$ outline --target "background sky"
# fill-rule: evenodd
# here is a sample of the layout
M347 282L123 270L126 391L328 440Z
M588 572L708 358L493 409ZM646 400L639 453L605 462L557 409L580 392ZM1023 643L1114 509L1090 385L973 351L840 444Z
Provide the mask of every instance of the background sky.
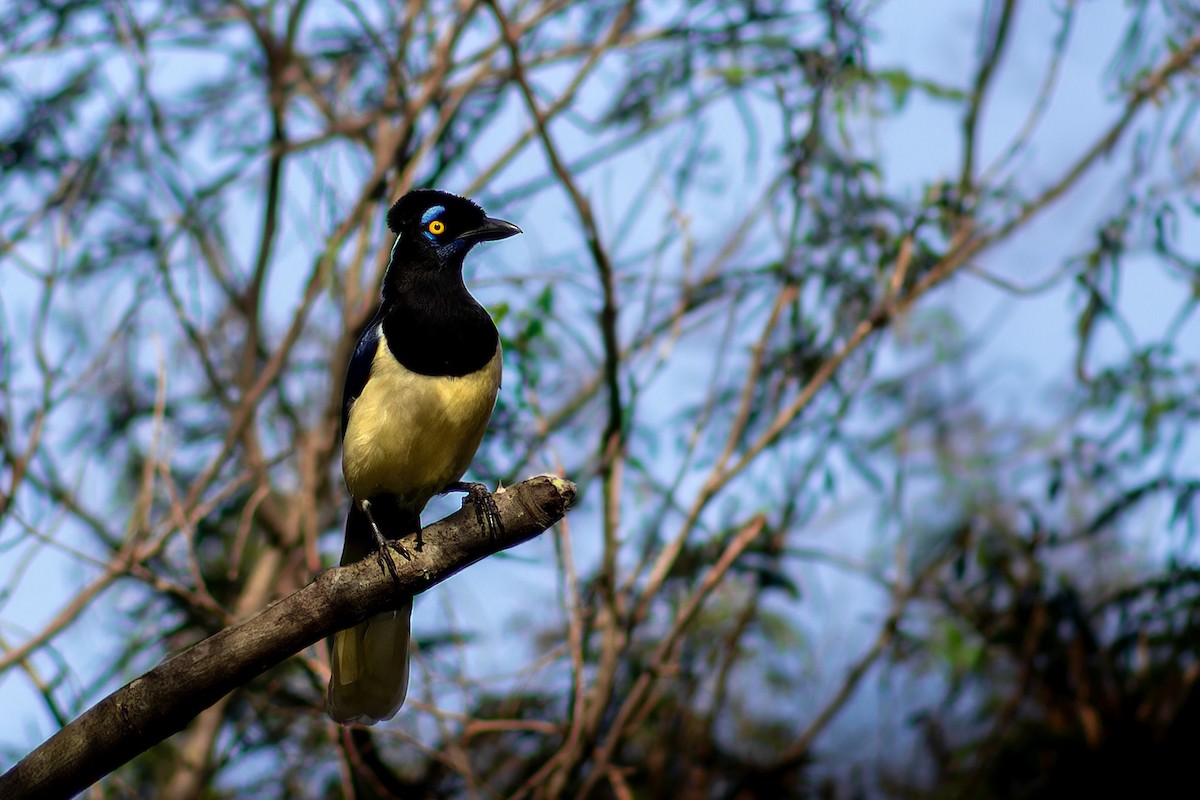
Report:
M1048 422L1075 366L1075 316L1082 302L1069 285L1034 298L1015 297L975 275L963 274L939 292L931 304L959 310L964 341L981 341L961 379L988 386L990 411L999 416ZM529 662L528 627L546 622L561 600L552 536L547 536L474 566L419 599L413 625L418 638L453 627L476 634L462 653L473 673L503 683L526 680L517 670ZM1039 124L1033 144L1008 167L1013 184L1031 188L1047 184L1093 135L1121 113L1109 63L1127 28L1128 4L1098 0L1081 5L1048 115ZM793 656L812 681L811 695L786 699L763 696L770 711L805 718L823 705L848 664L859 657L886 611L884 594L862 576L813 561L799 568L805 636ZM946 85L966 89L978 57L974 50L982 3L897 0L881 3L867 59L876 68L892 66ZM1091 246L1094 221L1121 204L1130 176L1106 167L1099 170L1020 237L988 253L976 266L1030 286L1057 270L1064 258ZM914 91L899 116L864 119L893 188L917 199L938 175L953 181L959 161L959 120L950 106ZM984 112L981 165L996 161L1022 127L1041 83L1060 21L1056 3L1027 3L1017 15L1017 29ZM526 235L482 250L468 260L467 279L485 304L503 303L513 276L555 274L560 281L587 281L563 271L565 241L558 228L577 224L568 210L546 195L503 211ZM41 547L33 560L24 559L15 522L5 520L0 538L0 584L17 586L0 606L0 630L11 645L52 618L91 576L75 559ZM820 743L828 751L854 749L864 761L880 753L903 762L910 710L939 689L932 676L893 671L870 680ZM707 111L701 123L718 132L728 148L709 169L725 188L692 223L698 233L745 212L739 198L757 194L778 149L769 103L753 109L763 121L764 138L750 141L735 109L723 104ZM114 650L125 637L120 610L130 598L116 591L101 598L56 644L54 657L71 664L75 694L97 678L116 688L122 681L106 675ZM848 473L838 501L824 509L803 539L813 549L859 563L879 558L873 507L858 501L864 488ZM0 746L27 750L58 728L35 689L17 670L0 675ZM622 220L632 187L645 186L642 164L656 162L670 143L654 142L585 177L583 184L603 220ZM1120 295L1134 334L1149 340L1160 333L1181 299L1159 271L1147 269ZM321 244L326 230L316 223L305 177L289 175L289 200L278 257L303 259ZM34 288L17 269L0 264L0 310L14 331L34 324ZM285 320L302 290L303 271L274 270L268 304ZM155 74L163 86L225 67L187 56L158 63ZM653 247L655 214L638 216L616 257ZM707 354L699 349L680 358L658 380L666 388L702 368ZM519 161L476 196L500 196L526 179ZM1110 332L1093 345L1094 364L1119 355L1127 345ZM647 403L646 418L667 424L679 410L666 390L661 405ZM121 305L112 298L78 297L95 309L100 330ZM575 537L575 553L581 565L597 559L600 544ZM253 232L261 216L248 197L246 207L228 209ZM443 707L455 708L455 687L435 683L432 688ZM199 170L216 169L217 143L196 155ZM902 364L904 324L888 334L901 344L883 357ZM109 77L113 93L120 93L129 75L116 63ZM443 188L464 192L474 176L456 173ZM458 503L452 497L430 507L424 519L435 519ZM1162 557L1164 544L1147 534L1145 558ZM419 658L412 696L427 697ZM88 541L66 529L59 540L86 549ZM340 536L332 534L323 551L335 558ZM17 361L16 382L35 386ZM109 478L92 467L84 479L99 481ZM339 165L330 162L322 179L336 178ZM31 89L50 78L29 72ZM1152 513L1142 529L1162 530ZM552 451L538 468L551 468L556 460ZM247 234L241 247L248 253L256 238ZM585 496L580 514L597 502Z

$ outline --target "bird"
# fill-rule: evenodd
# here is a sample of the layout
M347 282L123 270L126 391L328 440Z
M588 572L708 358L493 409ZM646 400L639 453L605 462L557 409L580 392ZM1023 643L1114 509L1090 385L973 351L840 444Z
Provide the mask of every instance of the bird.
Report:
M481 207L467 198L432 189L416 189L405 194L388 210L387 225L396 236L381 287L379 309L359 338L348 365L342 403L342 470L351 498L340 565L351 564L375 554L396 575L389 548L411 557L394 539L421 531L420 514L431 497L450 491L468 491L482 523L484 510L494 515L495 502L482 484L461 483L490 420L501 383L501 339L490 315L467 290L462 274L465 255L478 243L508 238L522 232L515 224L487 216ZM412 604L410 596L396 610L380 613L331 637L331 676L326 698L327 712L336 722L371 724L391 719L403 704L408 688L408 657Z

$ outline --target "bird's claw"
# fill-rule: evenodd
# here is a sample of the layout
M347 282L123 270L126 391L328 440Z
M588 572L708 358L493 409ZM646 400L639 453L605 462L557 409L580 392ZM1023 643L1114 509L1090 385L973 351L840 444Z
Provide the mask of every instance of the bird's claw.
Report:
M498 538L504 531L496 501L494 497L484 484L476 482L455 482L446 487L444 492L457 491L465 492L467 496L463 501L464 506L469 501L475 509L477 522L482 530L492 539Z
M396 589L400 591L400 580L394 560L391 554L393 549L397 552L406 560L411 561L413 557L409 550L402 545L398 540L389 540L381 532L371 512L371 502L362 500L361 507L371 527L376 545L376 558L381 570L390 574Z

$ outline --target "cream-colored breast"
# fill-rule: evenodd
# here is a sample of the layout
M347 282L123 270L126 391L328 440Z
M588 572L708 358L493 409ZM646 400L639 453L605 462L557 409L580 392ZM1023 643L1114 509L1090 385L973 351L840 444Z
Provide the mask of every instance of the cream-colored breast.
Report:
M501 377L501 355L499 345L493 358L482 370L461 377L429 376L409 371L391 356L381 330L380 341L364 391L350 407L343 445L343 469L348 488L355 498L364 499L383 493L394 495L402 505L420 508L437 492L463 476L479 445L493 411Z

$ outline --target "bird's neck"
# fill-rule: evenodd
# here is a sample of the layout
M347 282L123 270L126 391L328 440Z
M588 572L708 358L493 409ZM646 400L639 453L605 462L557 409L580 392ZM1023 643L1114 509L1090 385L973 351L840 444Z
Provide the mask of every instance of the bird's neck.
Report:
M494 357L498 343L498 333L487 311L469 294L458 271L405 275L405 280L391 285L385 294L382 307L382 325L389 349L398 361L410 371L433 376L462 376L480 370Z

